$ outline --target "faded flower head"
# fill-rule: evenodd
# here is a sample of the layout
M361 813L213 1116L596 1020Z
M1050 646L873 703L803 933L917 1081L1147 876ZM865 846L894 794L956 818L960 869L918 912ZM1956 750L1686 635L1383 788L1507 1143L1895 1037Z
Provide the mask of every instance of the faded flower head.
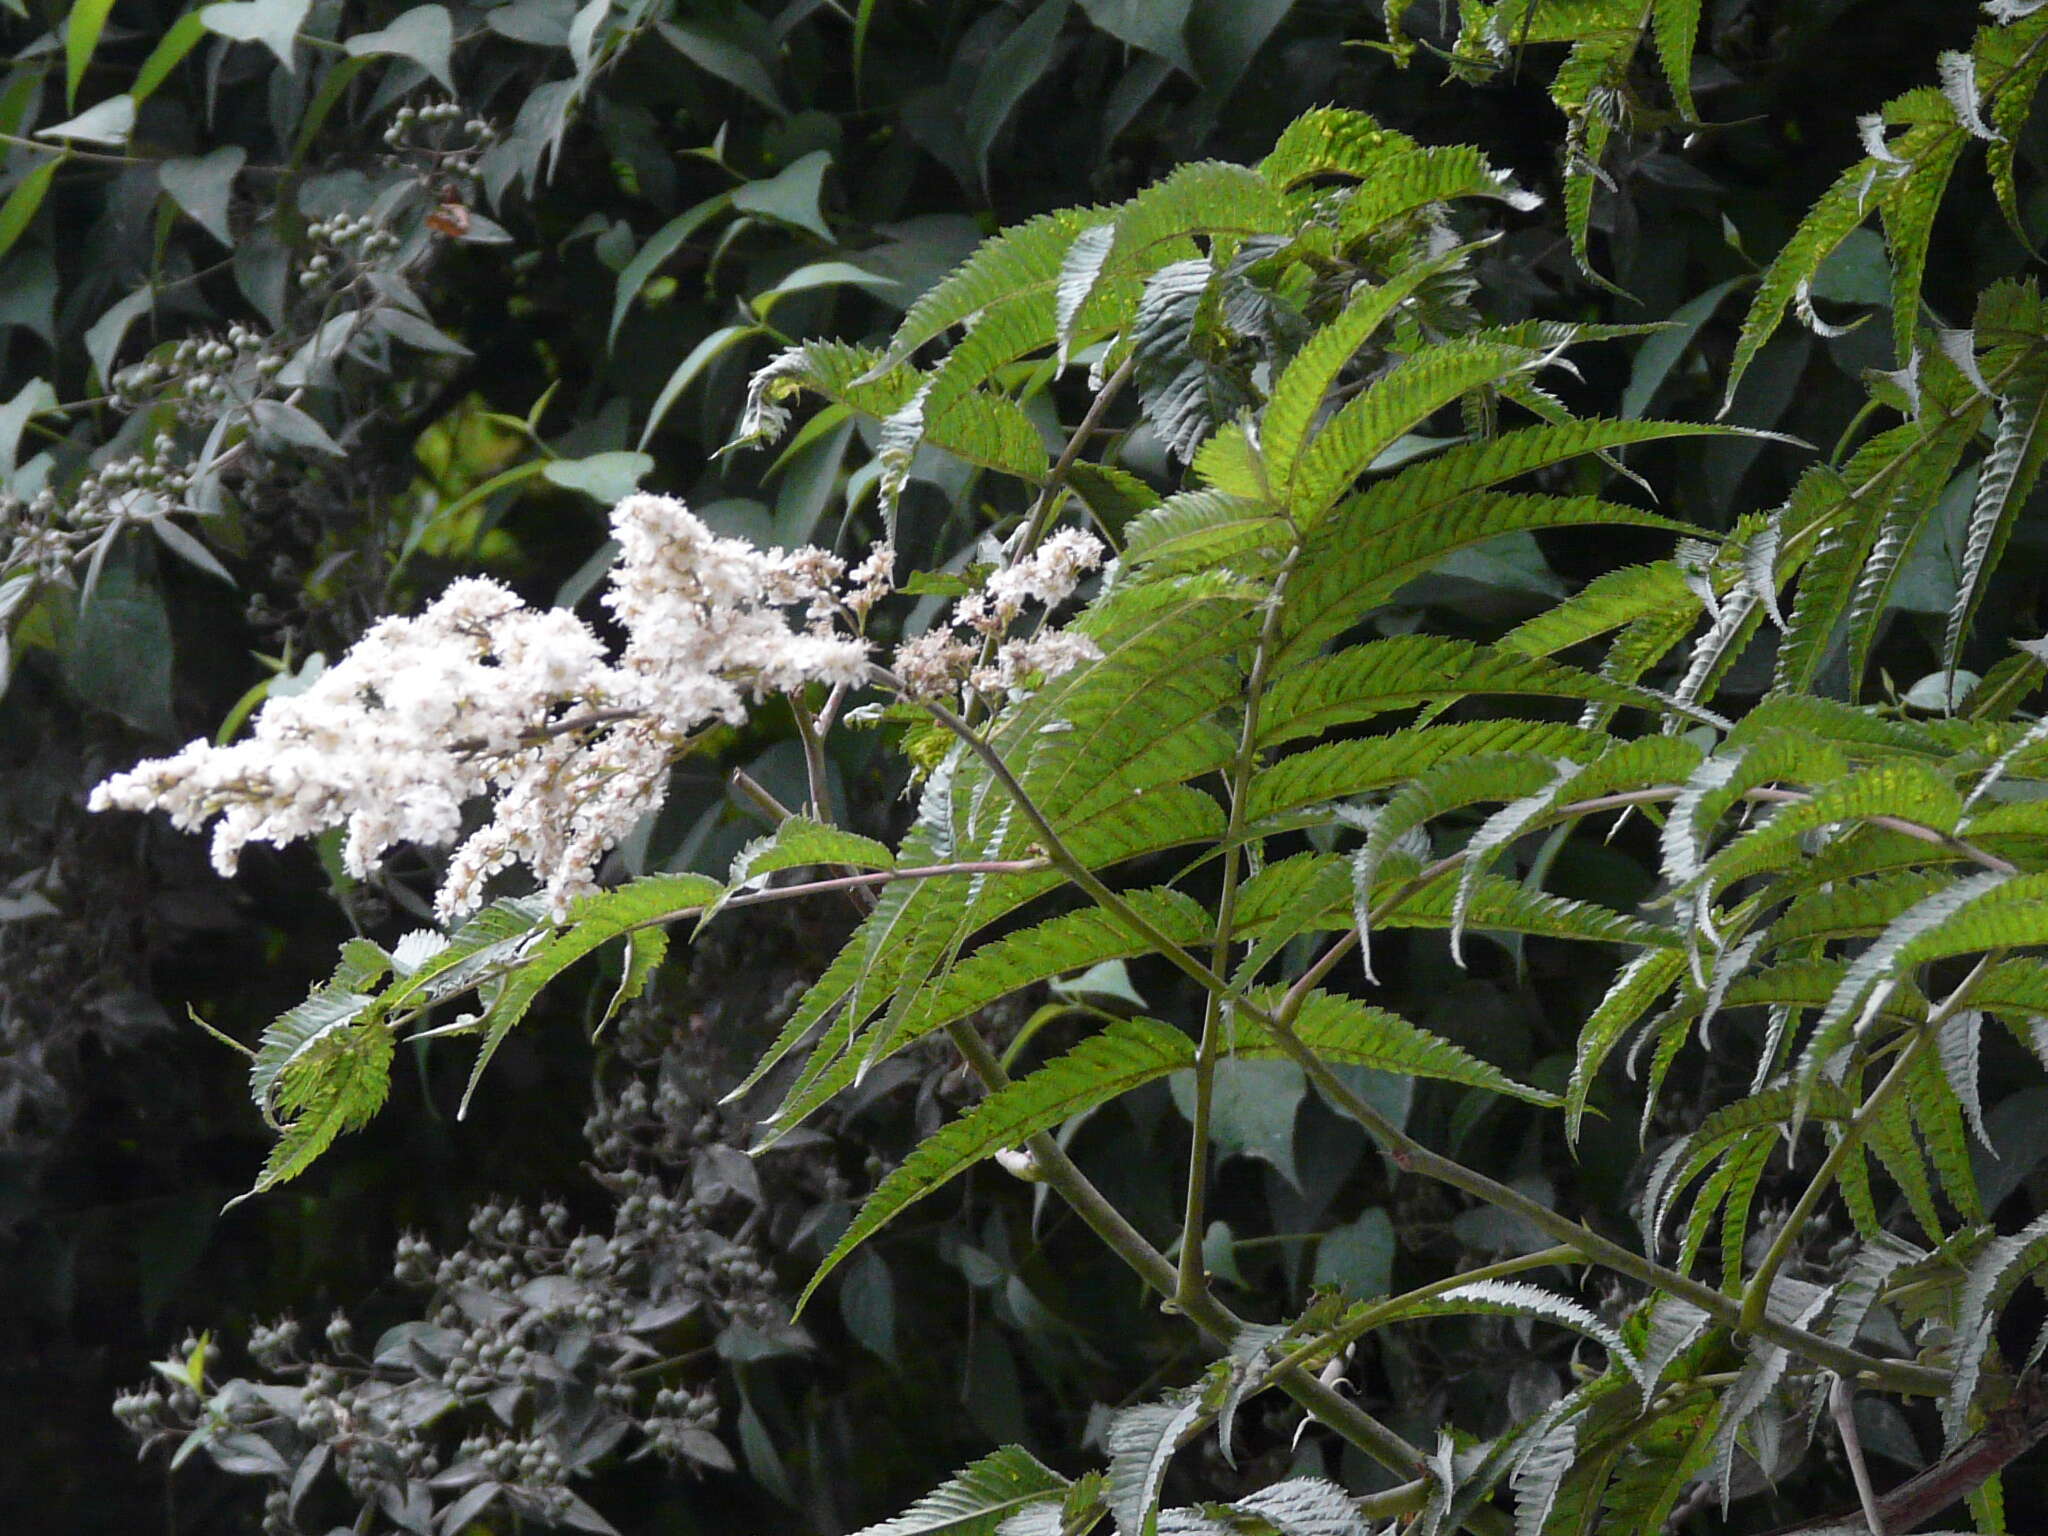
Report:
M1100 567L1105 549L1096 537L1080 529L1063 529L1045 540L1035 551L989 575L982 593L961 600L955 607L953 621L992 636L1007 628L1022 612L1026 600L1034 600L1051 609L1070 596L1083 576Z
M984 693L995 694L1026 687L1033 674L1051 680L1087 662L1100 659L1101 652L1090 638L1070 631L1049 629L1027 638L1006 640L997 648L993 665L975 668L968 677L973 687Z
M1070 596L1082 577L1100 566L1105 550L1099 540L1084 530L1069 528L1057 532L1043 542L1036 551L990 576L985 589L998 610L1016 614L1027 597L1052 608Z
M1023 688L1034 675L1050 680L1101 655L1088 637L1045 626L1031 636L1004 638L982 661L983 644L959 636L956 626L990 640L1003 635L1022 613L1027 599L1051 608L1069 598L1083 577L1101 565L1105 551L1099 540L1081 529L1065 529L1049 537L1033 552L988 576L982 591L959 598L947 620L897 649L893 668L913 698L937 698L966 685L992 695Z
M814 681L854 684L865 674L866 642L831 628L844 563L822 551L768 552L716 535L674 498L636 494L616 506L611 522L622 553L605 600L628 634L618 656L568 610L534 611L501 584L477 577L456 582L418 617L383 619L302 694L267 701L245 739L220 747L199 739L169 758L146 761L94 789L92 809L163 810L186 831L215 818L212 860L226 876L252 840L278 845L344 825L346 868L362 876L398 841L444 846L459 838L465 801L489 795L494 813L456 852L436 902L443 917L457 917L481 904L485 880L515 863L529 867L558 911L591 887L598 860L659 803L670 761L705 724L742 720L749 702ZM877 591L886 578L864 569L857 592ZM784 609L804 605L809 626L794 628Z

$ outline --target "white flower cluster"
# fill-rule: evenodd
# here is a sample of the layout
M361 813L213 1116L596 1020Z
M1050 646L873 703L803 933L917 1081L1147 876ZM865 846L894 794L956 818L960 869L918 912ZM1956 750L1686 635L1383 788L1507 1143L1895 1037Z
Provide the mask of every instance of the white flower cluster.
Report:
M957 600L949 618L896 651L893 667L912 697L936 698L957 690L963 682L984 694L999 694L1024 687L1033 674L1049 680L1101 656L1097 647L1086 636L1047 627L1028 637L1002 639L983 663L984 646L955 632L960 625L989 641L998 638L1021 615L1026 600L1035 600L1050 609L1068 598L1085 575L1101 566L1105 548L1091 533L1067 528L1047 539L1036 551L989 576L981 592Z
M888 590L891 558L879 551L844 590L845 563L816 549L764 553L741 541L718 538L676 499L636 494L615 507L611 524L623 551L605 599L628 635L617 657L568 610L535 611L489 579L459 580L418 617L384 619L303 693L266 702L246 739L221 747L202 741L108 779L92 792L92 809L162 810L187 831L214 817L213 863L229 875L249 841L279 844L346 825L345 867L363 876L395 842L446 845L460 836L464 802L488 794L494 813L456 852L436 901L444 919L480 906L488 877L516 863L533 870L558 913L591 886L598 860L660 802L669 765L693 731L715 721L739 723L749 701L814 682L856 684L866 672L867 643L831 626L839 611L863 614ZM804 604L808 627L794 628L783 609Z
M968 625L987 635L1001 631L1021 614L1025 600L1034 599L1050 609L1070 596L1083 576L1099 567L1105 551L1100 541L1084 530L1067 528L1051 536L1029 555L989 575L982 594L960 600L955 607L953 623Z

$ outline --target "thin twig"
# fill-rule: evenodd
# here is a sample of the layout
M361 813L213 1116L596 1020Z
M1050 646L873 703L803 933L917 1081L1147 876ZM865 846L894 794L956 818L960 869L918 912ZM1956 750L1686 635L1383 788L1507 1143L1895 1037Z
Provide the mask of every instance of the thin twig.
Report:
M734 769L727 782L737 794L758 810L772 823L778 825L792 817L795 813L742 769Z
M1246 701L1229 779L1228 811L1220 886L1209 961L1210 968L1221 977L1229 972L1236 935L1236 912L1240 878L1246 862L1243 845L1252 778L1261 756L1259 745L1260 706L1269 668L1279 639L1285 589L1299 546L1277 575L1258 638L1244 696ZM1209 1284L1204 1264L1210 1120L1216 1068L1223 1053L1232 1004L1227 994L1211 989L1205 995L1204 1014L1194 1070L1191 1141L1186 1178L1176 1300L1185 1305Z
M792 694L788 700L804 755L810 798L810 816L824 825L835 825L836 817L830 793L828 768L824 748L824 732L796 695Z
M2018 866L1963 839L1930 826L1904 818L1880 814L1856 819L1954 852L1991 872L2011 876L2019 873ZM1801 792L1767 787L1760 787L1746 792L1743 798L1764 803L1799 803L1812 797Z
M824 727L811 727L799 704L792 698L791 703L804 738L814 817L823 824L831 825L836 823L829 798L823 753ZM735 769L730 780L734 787L768 815L779 826L795 815L764 787L742 770ZM877 899L871 888L864 886L848 886L843 892L852 908L863 917L874 909ZM826 706L828 712L835 709L843 693L836 686Z
M1887 1536L1887 1527L1876 1497L1854 1418L1854 1388L1845 1378L1835 1377L1829 1391L1830 1407L1871 1536Z
M878 886L902 880L919 880L964 875L1037 873L1051 867L1048 859L1029 857L1020 859L967 861L938 865L864 872L738 895L723 903L729 909L823 893ZM677 920L703 909L694 906L639 925L644 927Z
M644 711L634 708L614 708L594 710L521 732L519 739L522 745L537 744L556 737L603 725L643 717Z
M22 149L88 163L101 164L123 168L160 165L162 161L149 157L133 156L81 149L68 139L57 142L0 132L0 145L10 149Z
M1104 383L1054 463L1017 536L1005 552L1003 564L1007 570L1029 555L1043 538L1065 490L1067 478L1098 423L1131 378L1135 364L1135 353ZM993 632L983 638L977 665L981 667L992 665L999 639ZM970 719L979 720L983 703L978 693L970 706Z
M1969 1496L2021 1455L2048 1437L2048 1399L2037 1371L2020 1378L2011 1401L1991 1411L1983 1429L1939 1461L1876 1499L1876 1509L1886 1531L1909 1532L1951 1505ZM1849 1510L1778 1528L1767 1536L1791 1536L1854 1525L1862 1511Z
M1134 352L1111 375L1099 390L1053 466L1043 489L1027 520L1027 535L1019 544L1014 559L1029 553L1043 535L1074 464L1104 415L1131 379L1135 368Z

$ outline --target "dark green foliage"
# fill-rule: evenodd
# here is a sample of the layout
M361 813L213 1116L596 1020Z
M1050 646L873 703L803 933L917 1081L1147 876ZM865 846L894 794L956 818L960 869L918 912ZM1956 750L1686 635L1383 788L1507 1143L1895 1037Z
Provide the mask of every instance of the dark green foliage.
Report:
M0 984L0 1012L58 1103L83 1096L97 1052L140 1061L159 1044L60 1020L151 988L249 1049L254 1115L207 1111L219 1173L173 1166L199 1131L64 1129L51 1146L162 1148L164 1211L141 1227L144 1306L252 1337L249 1368L191 1337L120 1414L195 1487L203 1463L269 1489L266 1529L727 1526L840 1531L907 1504L869 1536L1264 1536L1763 1529L1853 1503L1819 1408L1846 1372L1881 1489L1988 1436L2039 1429L2029 1277L2040 1276L2048 741L2038 719L2043 362L2034 94L2048 64L2048 9L1467 0L1455 7L1174 4L318 6L265 0L200 15L81 4L15 28L0 227L5 637L9 863L0 938L42 934L86 982ZM641 487L683 494L719 533L763 544L895 545L906 598L863 617L879 661L1069 524L1099 533L1118 562L1043 624L1092 652L1082 666L871 701L818 688L692 740L650 815L567 910L511 895L446 935L424 929L436 855L409 851L357 882L331 835L310 859L251 860L239 909L169 833L79 857L76 802L105 773L301 689L372 622L477 569L588 617L612 557L597 510ZM369 1294L403 1224L389 1331L308 1351L256 1315ZM91 1248L59 1195L29 1195L16 1274ZM1968 1518L2003 1530L2001 1482L1980 1468ZM251 1278L264 1247L308 1255L273 1284ZM2040 1517L2016 1462L2011 1528ZM577 1143L590 1049L600 1106Z

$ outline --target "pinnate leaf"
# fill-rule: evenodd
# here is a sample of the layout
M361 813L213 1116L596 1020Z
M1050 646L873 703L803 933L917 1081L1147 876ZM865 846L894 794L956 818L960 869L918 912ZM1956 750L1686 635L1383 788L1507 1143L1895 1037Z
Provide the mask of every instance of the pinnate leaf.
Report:
M1299 1041L1326 1059L1402 1075L1460 1083L1541 1105L1555 1104L1555 1095L1519 1083L1497 1068L1391 1012L1353 999L1317 990L1307 996L1293 1022L1292 1031ZM1249 1060L1282 1057L1283 1049L1256 1015L1246 1013L1239 1021L1239 1037L1232 1054ZM1254 992L1254 1001L1269 1011L1280 1002L1280 990Z
M1149 1019L1121 1020L1025 1078L1011 1083L920 1144L874 1191L807 1285L798 1306L809 1300L819 1283L866 1239L906 1208L979 1162L1114 1097L1194 1063L1193 1044L1181 1031Z
M1006 1446L961 1470L898 1517L864 1528L857 1536L992 1536L1007 1517L1038 1502L1057 1501L1068 1483L1018 1446Z

